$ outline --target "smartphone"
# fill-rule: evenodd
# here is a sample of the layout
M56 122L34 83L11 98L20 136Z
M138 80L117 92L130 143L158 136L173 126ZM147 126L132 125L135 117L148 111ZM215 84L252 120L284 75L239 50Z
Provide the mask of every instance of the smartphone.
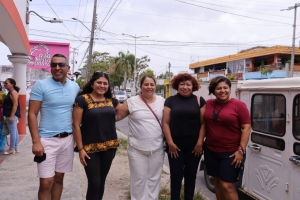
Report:
M34 162L40 163L44 161L46 158L46 154L44 153L43 152L43 156L35 156L34 158Z

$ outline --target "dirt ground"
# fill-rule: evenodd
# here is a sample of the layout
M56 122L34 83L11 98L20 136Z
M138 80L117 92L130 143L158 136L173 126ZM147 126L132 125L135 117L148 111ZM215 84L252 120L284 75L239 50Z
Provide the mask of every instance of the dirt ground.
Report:
M130 175L129 168L127 153L128 152L124 149L119 148L113 161L111 168L107 177L104 196L102 200L127 200L129 196ZM85 198L87 187L87 181L86 176L84 170L82 166L79 166L82 192L84 200ZM168 168L163 167L165 168L164 169L162 173L161 184L161 188L165 187L169 189L169 175ZM82 165L78 162L76 162L77 165Z

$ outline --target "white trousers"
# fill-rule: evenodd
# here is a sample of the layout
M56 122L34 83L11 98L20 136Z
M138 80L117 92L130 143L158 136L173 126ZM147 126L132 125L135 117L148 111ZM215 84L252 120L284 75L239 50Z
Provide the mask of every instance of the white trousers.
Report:
M129 144L128 147L128 154L130 170L130 177L131 181L130 182L131 200L158 200L158 197L160 189L160 183L162 170L164 159L164 152L163 147L153 151L142 151L135 148Z

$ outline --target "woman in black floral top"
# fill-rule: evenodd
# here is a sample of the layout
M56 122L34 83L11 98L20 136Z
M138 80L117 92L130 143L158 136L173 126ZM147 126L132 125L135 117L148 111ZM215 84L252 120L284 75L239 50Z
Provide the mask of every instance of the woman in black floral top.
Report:
M95 72L89 82L84 86L83 90L75 100L73 111L73 125L74 137L78 148L80 161L85 169L88 181L88 187L86 197L87 200L92 199L102 199L104 193L105 181L117 148L119 144L117 137L115 123L115 116L116 110L118 110L120 106L118 102L115 98L112 98L112 94L110 90L109 78L107 74L102 72Z

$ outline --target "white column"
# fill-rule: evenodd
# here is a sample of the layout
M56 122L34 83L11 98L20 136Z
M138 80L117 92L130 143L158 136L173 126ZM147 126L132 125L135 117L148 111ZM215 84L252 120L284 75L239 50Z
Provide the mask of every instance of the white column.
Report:
M29 56L17 55L9 55L8 58L11 63L12 63L13 67L13 79L15 79L16 83L17 86L20 87L19 96L20 110L21 118L19 119L18 128L19 134L26 134L26 85L26 71L27 63L29 62L30 58Z

